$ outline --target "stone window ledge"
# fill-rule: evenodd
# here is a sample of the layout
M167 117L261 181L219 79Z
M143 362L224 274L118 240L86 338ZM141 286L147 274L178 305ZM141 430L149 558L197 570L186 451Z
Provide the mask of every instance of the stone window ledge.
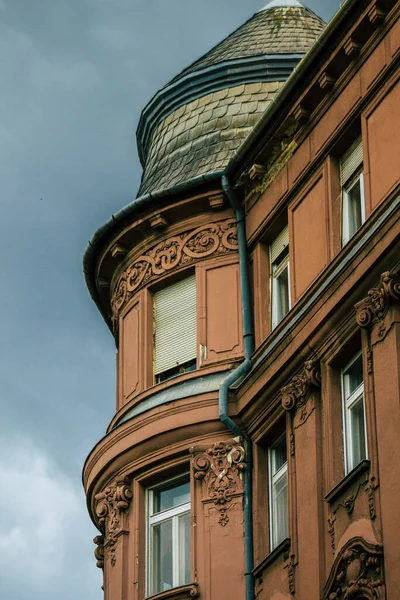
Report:
M283 554L285 555L289 549L291 544L290 538L286 538L270 553L257 565L253 571L254 576L258 577L265 568L272 563L279 557Z
M343 478L329 493L325 495L324 499L330 504L336 500L341 494L345 490L357 480L362 473L369 471L370 467L370 461L366 459L362 461Z
M182 586L165 591L147 598L147 600L191 600L199 597L198 585L194 583Z

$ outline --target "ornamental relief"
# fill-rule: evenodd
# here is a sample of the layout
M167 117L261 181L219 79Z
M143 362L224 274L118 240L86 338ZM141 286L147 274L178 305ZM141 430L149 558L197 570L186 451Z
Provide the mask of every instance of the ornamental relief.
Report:
M375 288L370 289L366 297L355 305L357 322L360 327L365 328L375 323L379 324L378 339L384 339L386 332L386 327L384 323L384 318L391 304L400 301L400 275L388 272L384 272L381 276L379 286Z
M192 463L195 479L204 482L205 498L212 500L219 513L219 524L224 527L229 521L228 511L232 506L233 496L238 493L242 493L242 474L245 468L245 451L240 438L237 438L229 442L220 442L216 443L210 448L205 451L195 447L191 448L190 452L193 456Z
M312 387L317 388L321 388L321 375L318 361L312 359L305 362L301 375L297 375L291 380L290 384L281 389L281 399L283 408L287 411L290 412L304 406L310 394ZM306 421L309 415L305 408L300 416L300 422L301 424Z
M324 597L328 600L383 600L385 596L385 588L383 576L383 550L381 546L368 543L361 537L351 539L345 545L336 559L324 590Z
M101 564L96 566L104 567L104 549L108 550L112 566L116 565L116 551L119 537L123 530L123 514L127 512L130 506L133 496L129 478L124 478L114 482L103 491L95 496L96 504L95 512L98 519L99 526L104 535L94 539L98 547L95 551L96 560Z
M238 249L236 222L234 217L220 222L203 225L182 234L173 236L159 243L137 258L127 267L116 283L111 302L114 326L116 324L120 311L137 291L158 277L174 269L191 264L202 259L215 255L225 255Z

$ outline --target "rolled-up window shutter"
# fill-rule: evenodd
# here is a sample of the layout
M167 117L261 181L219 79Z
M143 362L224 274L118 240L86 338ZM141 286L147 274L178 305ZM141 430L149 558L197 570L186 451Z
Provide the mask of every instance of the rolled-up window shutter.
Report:
M186 362L196 358L197 350L196 321L196 282L195 275L173 284L159 291L154 294L154 325L155 329L154 352L154 374L157 375Z
M279 255L286 249L289 244L288 226L286 226L272 243L270 247L270 256L271 264L275 262Z
M362 139L360 136L352 145L348 150L343 156L340 163L341 181L342 188L346 183L359 169L363 162L363 154Z

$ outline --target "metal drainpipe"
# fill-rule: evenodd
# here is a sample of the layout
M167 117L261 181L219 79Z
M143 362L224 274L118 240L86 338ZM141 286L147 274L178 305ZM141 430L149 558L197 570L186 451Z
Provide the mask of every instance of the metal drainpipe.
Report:
M252 447L250 438L228 415L228 403L229 387L241 377L248 373L251 367L251 357L254 351L254 338L248 270L247 247L245 225L245 213L231 187L228 177L224 174L221 180L223 190L230 204L234 210L237 222L237 227L242 308L243 326L244 361L225 378L219 387L219 418L226 427L236 435L243 438L246 456L246 466L244 474L244 529L246 600L254 600L254 579L253 575L254 563L253 535L252 498Z

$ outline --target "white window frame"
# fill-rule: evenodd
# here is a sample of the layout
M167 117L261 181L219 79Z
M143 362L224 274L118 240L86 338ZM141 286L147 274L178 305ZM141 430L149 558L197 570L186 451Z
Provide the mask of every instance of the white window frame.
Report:
M355 463L354 454L354 441L352 437L352 410L361 400L363 407L364 421L363 426L365 450L365 457L360 458L363 460L368 458L367 435L366 426L365 405L364 382L364 377L361 384L351 393L348 392L346 382L346 373L351 366L362 356L362 351L359 351L341 371L341 386L342 408L343 434L344 461L345 471L345 476L360 463Z
M268 473L269 495L269 517L270 549L271 553L282 541L288 537L288 522L285 523L286 531L284 536L278 536L278 520L277 515L278 511L278 507L275 495L276 486L285 478L286 480L286 486L288 489L288 464L287 460L275 473L274 460L275 462L274 453L275 447L284 440L286 441L286 433L283 433L268 449ZM287 504L289 500L287 493Z
M342 231L342 248L353 237L357 230L352 231L350 227L350 192L359 181L360 185L360 200L361 204L360 208L361 218L360 228L366 220L365 193L364 186L363 163L363 154L362 137L359 136L341 158L340 165L340 179L342 198L342 217L341 221Z
M158 491L175 483L178 485L182 481L189 480L189 474L185 474L169 479L146 490L146 522L147 526L146 539L146 570L147 574L146 581L146 598L162 592L163 590L153 591L153 577L154 573L153 556L152 526L167 521L172 520L172 559L173 571L172 575L173 583L172 589L191 582L180 582L179 577L179 569L181 561L181 554L182 550L179 545L179 517L183 515L191 512L191 503L190 501L155 514L152 514L154 499L154 492Z
M350 193L357 183L360 182L360 200L361 204L360 208L361 218L361 225L365 222L366 218L364 183L364 178L363 171L359 171L342 189L342 209L343 213L342 220L342 246L348 243L355 234L357 230L352 231L350 228Z
M290 285L290 261L288 239L288 227L285 227L270 246L270 259L271 281L271 328L274 329L283 319L287 313L281 315L280 310L282 295L282 290L279 281L279 277L287 268L288 278L288 313L291 308Z

